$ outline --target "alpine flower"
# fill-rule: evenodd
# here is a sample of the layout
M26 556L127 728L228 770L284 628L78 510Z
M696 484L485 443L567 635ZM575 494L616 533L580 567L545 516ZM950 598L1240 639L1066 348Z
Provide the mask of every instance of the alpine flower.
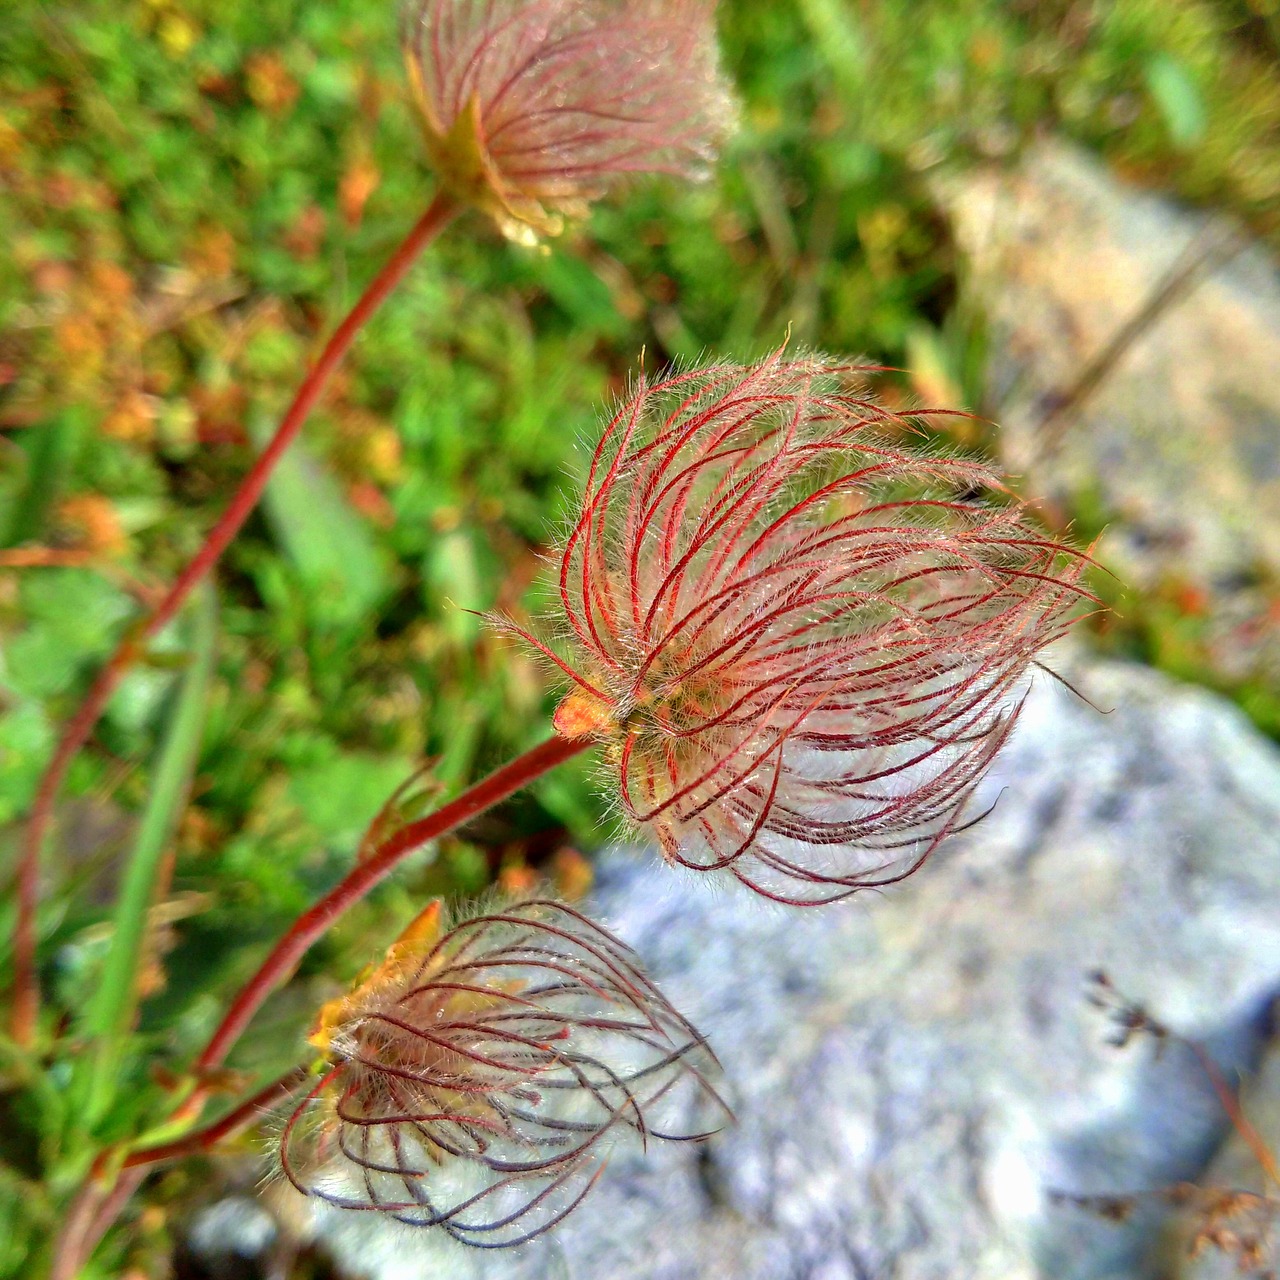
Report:
M523 1243L554 1226L586 1197L614 1140L629 1133L640 1138L703 1138L710 1112L724 1110L708 1079L718 1065L698 1032L663 998L625 945L572 907L535 898L466 919L445 931L438 901L423 913L352 992L324 1006L310 1041L324 1056L321 1077L284 1125L279 1154L282 1171L298 1190L342 1208L380 1212L411 1226L435 1227L467 1245L498 1247Z
M644 171L695 177L705 172L734 116L732 98L719 73L712 0L413 0L406 12L403 40L412 87L424 126L429 155L442 182L456 197L489 213L508 236L527 242L562 230L564 215L576 217L616 179Z
M581 509L559 551L559 586L570 656L525 633L574 683L554 716L561 736L599 740L624 818L655 835L667 860L695 870L726 872L767 897L797 906L827 902L904 878L963 823L974 788L1011 731L1036 654L1068 630L1086 593L1078 582L1085 557L1038 530L982 462L925 451L916 438L937 411L895 414L855 389L861 370L817 356L790 358L779 352L753 367L723 364L637 384L608 423L592 459Z

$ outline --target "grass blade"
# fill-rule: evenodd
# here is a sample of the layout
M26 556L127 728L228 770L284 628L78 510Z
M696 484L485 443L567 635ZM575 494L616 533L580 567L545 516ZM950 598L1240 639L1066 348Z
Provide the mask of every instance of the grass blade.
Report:
M185 806L198 756L215 656L217 625L216 594L207 584L196 596L192 660L184 676L160 752L150 795L124 871L115 911L111 946L98 986L86 1011L84 1029L94 1043L85 1060L84 1105L77 1121L89 1130L107 1114L113 1097L118 1069L138 1005L138 981L146 942L148 913L153 903L159 866Z
M3 546L15 546L39 538L44 532L50 511L62 493L84 430L83 415L73 410L67 410L41 426L30 428L27 434L28 474L4 532Z

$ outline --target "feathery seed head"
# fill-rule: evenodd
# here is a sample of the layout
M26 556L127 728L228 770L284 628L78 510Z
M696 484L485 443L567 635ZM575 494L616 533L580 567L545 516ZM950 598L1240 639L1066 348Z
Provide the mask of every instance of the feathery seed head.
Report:
M554 1225L584 1199L613 1140L630 1131L642 1138L699 1138L709 1109L724 1109L708 1080L717 1063L698 1033L666 1002L622 943L580 913L556 900L529 900L466 919L445 932L437 902L423 913L351 993L324 1006L310 1040L325 1056L323 1076L286 1122L280 1145L282 1171L298 1190L342 1208L381 1211L412 1226L434 1226L463 1243L491 1248L522 1243Z
M412 0L405 12L404 44L411 82L424 124L428 149L442 182L458 197L490 213L508 236L526 243L562 230L564 216L576 217L615 180L633 173L658 172L691 178L704 173L734 118L733 99L719 72L712 0Z
M1078 583L1084 557L1037 530L982 463L927 453L909 439L929 412L902 417L848 388L859 371L818 356L786 357L782 351L752 367L723 364L637 385L608 423L591 464L580 513L560 551L560 594L574 652L567 662L525 634L575 682L554 718L560 735L601 740L625 816L655 834L668 860L698 870L724 870L769 898L799 905L828 902L908 875L961 820L966 802L1013 725L1023 678L1040 650L1067 630L1087 594Z

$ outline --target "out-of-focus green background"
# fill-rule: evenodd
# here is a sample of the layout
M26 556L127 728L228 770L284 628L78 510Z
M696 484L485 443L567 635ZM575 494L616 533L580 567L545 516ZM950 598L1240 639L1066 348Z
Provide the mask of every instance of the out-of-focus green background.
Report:
M1236 214L1273 246L1280 238L1280 7L1275 0L723 0L723 59L744 100L743 128L708 186L637 185L543 253L505 244L475 216L452 228L370 327L218 575L218 656L193 794L166 874L142 1031L148 1052L181 1063L269 940L349 863L361 831L391 790L428 756L440 785L452 789L545 735L556 686L537 663L466 611L499 609L525 622L549 610L539 558L570 506L602 408L624 385L642 350L650 368L708 353L752 357L791 339L916 371L885 381L887 395L947 395L983 411L984 317L958 301L958 255L928 186L937 169L1008 157L1045 132L1074 137L1131 179ZM9 851L56 730L131 615L179 570L249 464L324 336L422 209L432 190L401 76L394 4L371 0L7 0L0 26L0 838ZM113 872L142 802L190 638L185 623L129 678L72 775L49 868L44 930L55 1011L71 1020L102 961ZM585 868L566 848L589 849L611 830L585 765L565 768L389 885L316 950L239 1059L246 1068L291 1060L296 1031L331 978L351 975L430 891L472 892L538 865L578 888ZM1117 610L1097 627L1096 643L1221 684L1200 654L1196 612L1176 591L1143 595L1100 583ZM55 1210L40 1190L41 1114L10 1105L0 1119L0 1217L0 1273L16 1275L24 1231ZM102 1265L151 1265L198 1173L169 1171L149 1192L152 1210ZM1264 729L1280 729L1276 690L1225 682ZM120 1125L156 1105L159 1087L138 1059ZM968 423L951 444L986 450L991 432ZM1065 512L1088 537L1109 513Z

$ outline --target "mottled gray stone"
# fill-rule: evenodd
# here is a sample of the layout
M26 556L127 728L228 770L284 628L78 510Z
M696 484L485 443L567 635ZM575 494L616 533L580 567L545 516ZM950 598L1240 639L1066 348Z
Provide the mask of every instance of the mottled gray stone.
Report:
M193 1273L211 1280L257 1280L274 1269L268 1261L280 1234L276 1220L258 1200L246 1195L229 1195L198 1210L187 1225L184 1235L182 1255L182 1273L188 1275Z
M981 168L937 184L966 260L967 290L989 323L988 409L1001 424L1000 447L1008 470L1026 476L1026 491L1109 525L1099 553L1122 581L1145 590L1185 588L1182 600L1205 615L1209 665L1228 678L1280 678L1280 628L1275 627L1275 581L1280 559L1280 264L1223 216L1198 212L1117 179L1099 160L1058 140L1033 147L1015 169ZM1151 308L1133 340L1067 412L1053 412L1078 389L1096 360L1185 268L1199 266Z
M1106 1044L1108 1024L1084 999L1087 972L1098 967L1167 1022L1207 1042L1229 1073L1257 1057L1264 1009L1280 987L1280 755L1223 700L1137 667L1085 666L1071 676L1104 715L1045 678L1033 690L1018 730L985 787L995 811L901 887L810 913L773 908L735 888L673 874L652 856L615 851L603 857L594 911L640 951L670 997L700 1025L720 1054L738 1123L704 1146L615 1153L594 1195L551 1237L506 1254L465 1253L428 1233L388 1230L365 1218L329 1212L318 1228L352 1272L382 1280L556 1280L1154 1280L1163 1228L1154 1209L1118 1227L1051 1200L1051 1192L1106 1193L1158 1187L1202 1173L1227 1125L1199 1067L1185 1049L1140 1039L1120 1050Z

